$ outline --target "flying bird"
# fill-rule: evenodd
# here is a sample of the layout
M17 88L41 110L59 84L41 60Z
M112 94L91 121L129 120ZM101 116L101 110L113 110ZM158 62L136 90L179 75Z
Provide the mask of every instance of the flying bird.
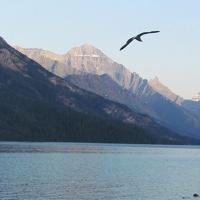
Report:
M141 33L136 36L129 39L128 40L125 45L124 45L120 48L120 52L122 50L134 40L134 39L140 42L142 42L141 36L147 34L153 33L157 33L161 31L151 31L149 32L145 32Z

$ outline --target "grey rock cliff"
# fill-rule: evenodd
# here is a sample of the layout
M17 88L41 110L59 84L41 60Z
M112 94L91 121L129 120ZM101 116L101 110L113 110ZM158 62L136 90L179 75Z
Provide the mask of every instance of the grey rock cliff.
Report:
M183 98L175 94L165 86L159 81L158 77L154 77L156 78L149 80L149 85L156 91L170 100L174 102L179 105L181 105L181 104L184 100Z

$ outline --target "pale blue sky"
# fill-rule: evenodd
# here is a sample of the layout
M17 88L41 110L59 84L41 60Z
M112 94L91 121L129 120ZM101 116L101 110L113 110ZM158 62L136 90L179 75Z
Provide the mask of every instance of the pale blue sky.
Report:
M82 45L88 43L99 49L104 53L115 61L123 65L132 72L136 72L143 78L148 80L156 76L159 77L160 81L175 93L187 99L191 98L200 91L200 0L14 0L0 0L0 19L1 35L10 45L18 45L25 48L40 48L60 54L65 54L73 47ZM118 50L129 38L141 32L156 30L162 31L160 33L142 36L143 43L134 41L122 51Z

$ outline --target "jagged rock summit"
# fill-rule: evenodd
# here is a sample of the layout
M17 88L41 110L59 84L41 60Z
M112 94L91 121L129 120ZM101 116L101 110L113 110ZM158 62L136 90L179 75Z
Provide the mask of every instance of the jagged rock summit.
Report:
M174 102L179 105L181 105L181 104L184 100L183 98L175 94L160 82L158 77L153 78L155 79L150 79L149 82L148 82L151 87L156 91L170 100Z
M93 58L100 57L105 57L105 55L99 50L93 46L89 44L85 44L79 47L75 47L71 49L68 53L69 54L76 57L95 57Z
M92 73L100 75L102 74L102 71L105 67L105 63L109 64L110 65L114 65L114 62L100 51L100 50L89 44L86 44L79 47L75 47L70 50L67 54L63 55L63 59L62 61L63 63L73 67L83 72Z

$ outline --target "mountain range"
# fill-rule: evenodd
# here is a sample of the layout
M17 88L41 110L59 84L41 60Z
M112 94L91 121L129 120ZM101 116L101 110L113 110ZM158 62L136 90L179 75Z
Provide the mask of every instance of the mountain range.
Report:
M174 132L158 123L146 114L137 112L127 106L117 102L112 101L101 96L80 88L71 83L67 80L55 75L47 70L39 64L18 51L9 45L4 39L0 37L0 130L0 140L19 141L56 141L79 142L137 143L188 144L195 144L200 143L196 139L182 136ZM108 75L103 75L102 78L107 78L111 80ZM135 95L131 94L133 98L138 99ZM75 69L77 72L81 70ZM57 64L59 61L55 61Z
M82 46L72 48L70 51L63 55L55 54L51 52L39 49L26 49L19 47L14 47L19 51L40 64L46 69L58 76L67 80L68 81L81 88L101 96L105 99L111 100L127 106L132 110L138 113L145 114L151 117L154 121L167 128L181 135L200 139L200 101L185 100L172 92L165 86L160 83L158 78L148 81L142 78L135 72L132 73L122 65L115 62L99 50L91 45L87 44Z
M152 87L155 90L159 93L167 98L172 101L184 108L190 111L199 116L200 116L200 93L199 93L196 95L190 100L186 100L179 96L175 94L169 89L161 83L160 82L158 78L159 77L155 77L155 78L150 80L149 83Z

